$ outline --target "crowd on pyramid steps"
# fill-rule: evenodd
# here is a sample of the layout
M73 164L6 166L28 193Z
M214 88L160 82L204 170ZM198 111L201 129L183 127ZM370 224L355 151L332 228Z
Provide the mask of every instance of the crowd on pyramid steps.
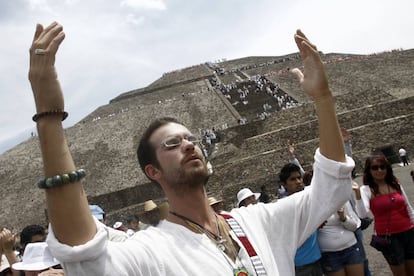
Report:
M220 91L225 98L242 113L243 107L241 106L248 106L250 102L264 101L261 99L267 99L263 104L263 110L257 113L255 120L263 120L271 116L272 112L275 112L286 109L295 107L299 104L295 99L281 89L279 84L272 82L262 75L255 75L246 80L239 80L233 81L227 84L221 82L219 76L213 76L209 80L212 87ZM244 120L245 124L248 121Z

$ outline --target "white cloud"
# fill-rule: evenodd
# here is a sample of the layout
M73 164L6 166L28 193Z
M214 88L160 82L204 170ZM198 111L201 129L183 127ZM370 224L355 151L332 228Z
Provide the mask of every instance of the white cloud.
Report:
M142 17L138 17L134 14L128 14L126 18L126 22L129 23L133 24L134 25L139 25L143 23L145 19L145 18L141 16Z
M133 8L138 10L145 9L149 9L164 10L166 9L166 5L163 0L123 0L120 5L122 6L120 7L128 7Z
M33 11L49 13L54 13L52 8L49 4L47 0L26 0L29 5L29 6Z

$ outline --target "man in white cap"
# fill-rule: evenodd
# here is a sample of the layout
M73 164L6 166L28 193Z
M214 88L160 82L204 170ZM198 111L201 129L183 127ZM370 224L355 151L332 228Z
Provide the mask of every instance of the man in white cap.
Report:
M260 196L260 193L254 193L248 188L242 188L237 194L237 207L242 207L242 206L246 207L251 204L255 204L257 203Z
M59 265L59 261L54 258L51 253L46 242L37 242L33 243L29 243L26 247L22 262L13 263L12 268L15 270L21 270L25 272L25 276L36 276L45 271L55 268L60 269L62 276L63 274L63 270L61 270Z
M303 62L303 71L297 68L290 70L298 78L302 88L313 100L319 124L319 147L316 151L312 184L305 191L292 195L289 199L266 204L257 204L242 208L236 208L227 214L217 215L209 205L205 185L209 176L205 160L196 135L175 118L160 118L151 123L142 136L137 151L138 159L143 173L152 181L160 185L168 199L170 210L168 217L156 226L137 233L134 239L130 239L121 244L107 241L107 229L90 216L87 198L80 179L85 176L85 171L76 168L65 135L61 120L67 117L64 107L64 98L55 67L56 53L65 36L62 26L55 22L45 28L38 23L30 51L30 66L29 75L37 112L32 119L36 121L44 167L45 179L39 182L39 186L45 189L51 225L47 241L54 255L62 261L66 274L73 275L255 275L263 276L294 275L294 258L296 250L321 223L347 201L351 193L351 172L354 165L353 160L346 158L340 130L335 111L333 95L329 87L323 63L317 49L300 30L296 31L294 38ZM75 176L68 179L70 172Z

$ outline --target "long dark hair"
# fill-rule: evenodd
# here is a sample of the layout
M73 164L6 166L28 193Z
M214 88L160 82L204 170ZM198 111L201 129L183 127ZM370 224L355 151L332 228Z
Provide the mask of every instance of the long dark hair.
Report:
M386 171L385 182L394 189L401 193L401 188L398 179L394 176L392 168L386 157L381 153L375 153L366 159L365 164L364 170L363 183L364 185L368 185L373 191L375 196L379 194L379 187L377 183L375 181L370 171L371 165L373 161L377 161L381 163L386 166Z

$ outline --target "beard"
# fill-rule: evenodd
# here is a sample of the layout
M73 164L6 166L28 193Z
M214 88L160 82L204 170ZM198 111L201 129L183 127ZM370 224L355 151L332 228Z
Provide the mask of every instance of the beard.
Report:
M169 174L168 181L170 185L170 188L174 191L177 196L183 196L188 193L192 191L196 190L205 185L209 176L207 167L205 161L203 161L202 165L198 164L193 166L189 168L182 167Z

